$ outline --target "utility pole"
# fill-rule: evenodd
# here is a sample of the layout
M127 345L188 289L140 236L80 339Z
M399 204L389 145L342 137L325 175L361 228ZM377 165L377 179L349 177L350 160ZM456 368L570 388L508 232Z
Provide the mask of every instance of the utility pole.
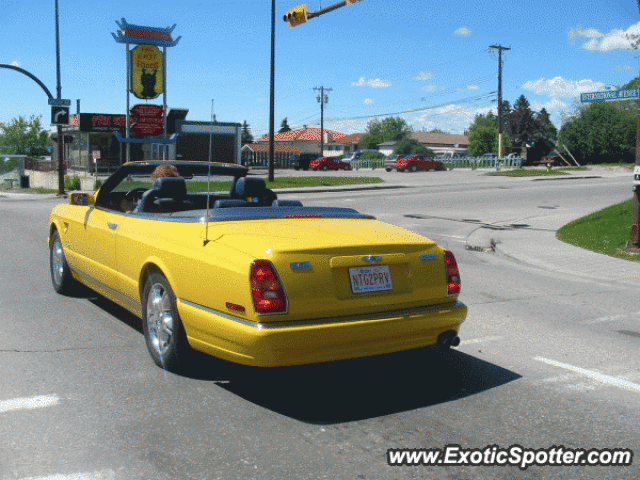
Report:
M321 128L320 149L320 155L324 157L324 125L323 118L324 104L328 102L328 96L325 95L324 91L332 91L332 88L325 88L323 86L319 87L314 87L314 90L320 91L320 95L318 95L317 100L319 104L320 102L321 108Z
M62 126L57 123L57 142L58 178L58 195L62 196L65 194L64 187L64 171L63 150L64 146ZM57 88L57 99L61 100L61 85L60 62L59 22L58 0L55 0L55 30L56 52L56 66Z
M275 104L275 91L274 87L275 73L275 10L276 12L275 0L272 0L271 19L271 49L270 72L270 102L269 125L269 155L268 178L268 182L274 182L275 156L275 122L274 118Z
M490 48L493 49L498 49L499 53L498 72L498 138L499 142L498 149L498 158L503 158L502 149L502 83L502 50L510 50L510 48L497 45L491 45Z

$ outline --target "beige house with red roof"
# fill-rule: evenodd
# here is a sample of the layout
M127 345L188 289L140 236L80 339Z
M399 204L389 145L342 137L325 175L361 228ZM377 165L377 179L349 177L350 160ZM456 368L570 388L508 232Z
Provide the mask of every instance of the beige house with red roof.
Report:
M298 148L301 153L312 153L320 155L320 149L321 129L306 126L303 128L274 135L274 141L275 145L290 145ZM324 135L325 151L327 145L331 144L345 137L345 134L326 129L324 129ZM261 138L257 143L260 144L269 144L269 137L268 135Z
M356 133L354 134L346 135L332 143L325 143L323 155L329 157L334 157L343 155L360 150L360 143L362 139L366 134L364 133Z

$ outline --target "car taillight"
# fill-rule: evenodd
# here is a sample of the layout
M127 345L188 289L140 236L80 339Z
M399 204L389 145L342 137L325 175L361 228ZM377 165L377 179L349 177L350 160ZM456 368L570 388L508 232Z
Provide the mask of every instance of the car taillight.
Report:
M452 252L445 250L445 259L447 279L447 296L454 296L459 294L461 289L461 281L458 267L454 256Z
M282 284L272 263L267 260L256 260L252 262L250 270L250 280L254 309L257 314L264 314L287 313L287 298Z

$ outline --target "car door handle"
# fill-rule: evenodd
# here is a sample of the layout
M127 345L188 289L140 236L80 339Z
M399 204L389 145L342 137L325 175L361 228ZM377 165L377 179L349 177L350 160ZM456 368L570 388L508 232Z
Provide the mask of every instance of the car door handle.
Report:
M108 226L111 230L115 230L116 229L118 225L112 222L108 222Z

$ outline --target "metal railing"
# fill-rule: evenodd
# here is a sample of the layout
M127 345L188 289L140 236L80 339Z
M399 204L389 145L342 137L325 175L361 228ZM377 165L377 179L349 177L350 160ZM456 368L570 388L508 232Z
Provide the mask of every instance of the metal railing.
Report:
M448 158L436 157L436 159L444 162L448 169L455 168L469 168L473 169L478 168L493 168L497 169L506 168L519 168L522 166L523 158L521 157L499 158L495 157L491 158L475 157L470 157Z

